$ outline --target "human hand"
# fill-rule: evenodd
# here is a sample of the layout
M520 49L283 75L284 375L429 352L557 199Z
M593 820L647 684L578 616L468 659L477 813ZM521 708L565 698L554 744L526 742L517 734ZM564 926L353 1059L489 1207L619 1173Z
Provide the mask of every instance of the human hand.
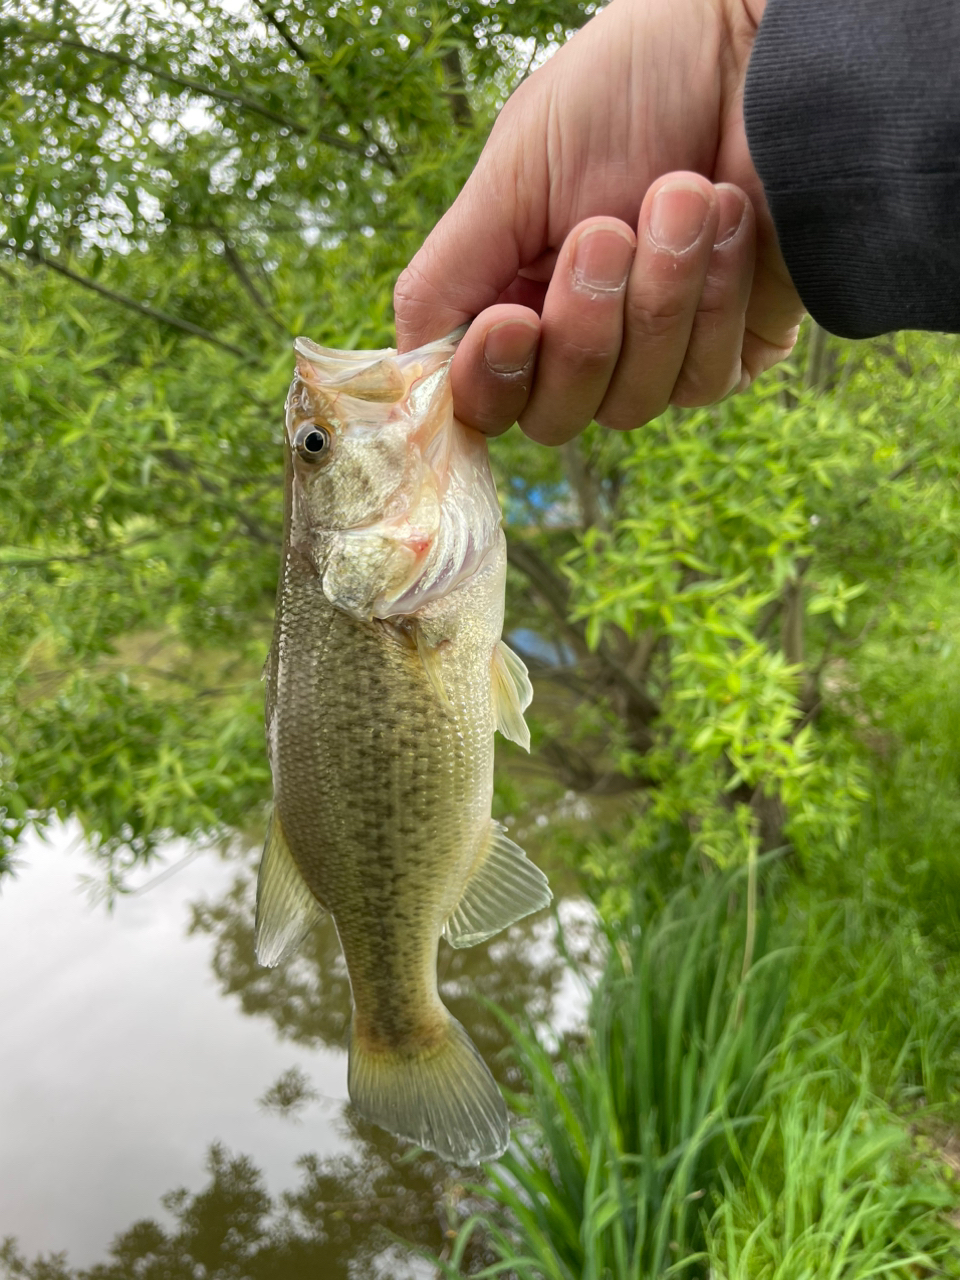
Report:
M457 416L491 435L518 421L529 437L556 445L576 435L593 418L614 429L638 428L672 404L705 405L739 389L790 352L803 309L780 254L770 214L747 148L742 102L747 63L765 0L614 0L508 100L468 183L398 281L395 294L398 346L405 351L473 320L453 362L452 381Z

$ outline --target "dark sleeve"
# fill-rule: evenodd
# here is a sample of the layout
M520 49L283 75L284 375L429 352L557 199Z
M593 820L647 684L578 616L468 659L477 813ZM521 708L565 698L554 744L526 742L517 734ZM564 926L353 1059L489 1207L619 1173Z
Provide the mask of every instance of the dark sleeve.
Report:
M960 331L960 0L769 0L748 68L745 104L746 128L752 159L765 189L788 269L805 305L820 325L845 337L865 337L896 329Z

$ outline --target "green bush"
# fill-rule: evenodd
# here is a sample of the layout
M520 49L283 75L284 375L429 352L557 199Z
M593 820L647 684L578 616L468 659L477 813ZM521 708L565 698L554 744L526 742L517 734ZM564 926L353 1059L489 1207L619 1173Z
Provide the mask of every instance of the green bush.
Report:
M774 1096L779 1100L748 1163L734 1176L723 1169L724 1197L708 1229L708 1255L714 1280L861 1280L882 1275L913 1280L919 1275L960 1276L960 1237L947 1226L943 1214L956 1204L956 1193L913 1153L910 1131L869 1094L864 1071L856 1097L844 1108L832 1109L808 1053L788 1059Z

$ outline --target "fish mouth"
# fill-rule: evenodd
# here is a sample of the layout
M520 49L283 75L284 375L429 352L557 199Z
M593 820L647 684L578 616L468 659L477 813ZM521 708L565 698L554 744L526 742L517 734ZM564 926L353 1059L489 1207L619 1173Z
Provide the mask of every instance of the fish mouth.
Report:
M399 355L394 347L370 351L346 351L323 347L303 335L294 339L294 350L298 358L298 370L306 382L329 399L344 394L358 400L382 404L395 404L405 397L414 383L453 356L468 327L465 323L443 338L423 346L408 354Z
M294 340L294 351L319 367L332 370L376 365L389 356L403 362L407 357L398 355L396 348L389 347L380 349L352 351L324 347L303 335ZM464 323L443 337L416 349L411 355L417 358L438 353L449 347L455 350L469 328L469 323Z

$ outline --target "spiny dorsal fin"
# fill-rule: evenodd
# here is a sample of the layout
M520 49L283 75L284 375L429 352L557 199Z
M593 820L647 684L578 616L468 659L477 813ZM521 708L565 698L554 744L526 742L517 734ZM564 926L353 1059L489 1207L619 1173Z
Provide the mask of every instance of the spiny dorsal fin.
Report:
M349 1050L348 1087L353 1103L366 1119L459 1165L470 1166L501 1156L509 1142L510 1130L506 1106L491 1073L460 1023L450 1017L441 1043L429 1045L420 1052L377 1050L364 1044L354 1027Z
M495 646L492 661L492 684L496 726L503 736L515 742L526 750L530 751L530 733L523 714L532 700L533 692L526 665L501 639Z
M260 866L257 890L255 945L257 960L266 967L273 967L286 955L295 949L314 925L323 917L326 911L308 887L288 847L278 815L274 812L271 818Z
M546 877L527 857L524 851L507 837L501 824L491 821L489 841L465 886L459 902L444 925L443 934L454 948L470 947L486 940L518 920L548 905L552 897Z

